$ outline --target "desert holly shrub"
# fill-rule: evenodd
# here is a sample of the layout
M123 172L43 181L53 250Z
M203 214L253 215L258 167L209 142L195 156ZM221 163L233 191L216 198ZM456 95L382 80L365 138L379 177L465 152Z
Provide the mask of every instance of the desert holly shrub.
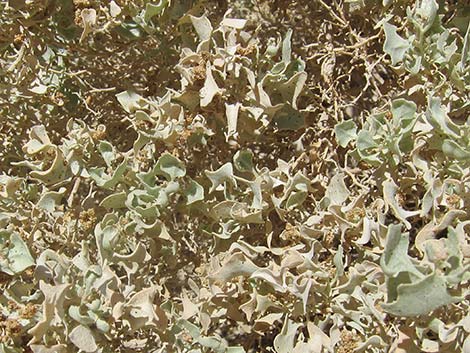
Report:
M2 138L0 186L0 352L277 352L470 352L468 294L470 248L468 238L470 144L468 115L469 35L468 6L445 1L296 1L277 11L278 2L74 1L1 1L0 57Z

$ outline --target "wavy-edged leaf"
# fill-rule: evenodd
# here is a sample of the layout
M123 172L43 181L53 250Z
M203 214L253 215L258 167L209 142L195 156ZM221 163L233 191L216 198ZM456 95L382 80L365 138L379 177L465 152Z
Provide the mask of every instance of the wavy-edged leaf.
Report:
M0 259L0 271L4 272L11 275L19 273L32 266L36 263L35 262L27 246L21 237L15 232L12 233L8 231L0 231L0 248L4 254L1 254L3 259Z
M172 181L185 175L186 175L186 169L183 163L177 158L171 154L165 152L158 160L154 170L157 175L161 175L167 178L167 180Z
M157 4L149 3L146 4L146 7L144 13L144 22L148 22L155 16L162 14L165 9L169 3L169 0L160 0Z
M240 172L253 172L253 156L254 156L252 151L248 149L244 149L236 152L233 158L235 168Z
M205 41L209 39L210 39L211 33L212 35L213 28L209 20L206 16L197 17L190 15L190 19L198 35L200 41Z
M143 98L138 94L133 91L127 90L129 91L124 91L117 94L116 93L116 97L118 101L124 109L126 112L130 113L142 108L143 106Z
M357 135L356 130L357 132L357 127L354 121L352 120L346 120L342 122L337 124L336 123L335 129L336 141L337 139L339 145L344 148L345 147L352 141L356 139Z
M189 205L194 203L200 201L204 200L204 189L200 184L195 181L191 179L188 186L185 190L185 194L187 198L187 200L186 204Z
M212 71L210 65L207 65L206 70L206 76L204 85L200 90L200 99L201 97L200 103L201 107L205 107L209 105L212 101L215 96L221 92L221 90L218 86L213 76Z
M426 118L431 125L450 137L457 139L460 137L459 133L460 129L457 125L450 120L445 109L441 103L441 99L436 97L430 97L426 114Z
M411 223L406 219L412 217L413 217L421 213L418 210L414 211L410 211L406 210L400 206L398 201L396 197L398 190L397 186L393 180L387 180L383 182L383 194L385 203L387 207L391 209L395 216L396 217L405 224L406 228L409 229L411 228Z
M299 324L301 323L296 323L291 320L286 316L281 332L275 337L274 342L274 347L277 353L290 353L293 351L295 344L295 338L298 328L303 325Z
M397 34L397 27L386 22L383 25L386 37L383 48L385 52L390 55L392 61L392 65L396 65L403 61L405 54L410 47L409 42Z
M78 325L70 332L69 337L70 341L78 348L82 351L89 353L96 352L98 348L93 334L91 330L86 326L82 325Z
M106 197L101 201L100 206L101 207L109 208L114 209L122 208L126 207L125 202L127 198L127 193L123 191L118 193L112 194Z
M398 285L398 293L397 300L391 303L387 303L381 304L385 311L396 316L400 316L411 317L428 314L432 311L442 306L460 301L463 298L449 294L445 278L434 273L432 273L420 281L412 283Z
M233 168L232 163L228 162L223 165L218 169L214 171L205 171L206 176L209 178L212 184L210 191L210 193L217 189L218 187L226 182L228 182L235 186L237 185L233 173Z
M401 233L401 225L389 225L384 252L380 260L380 264L384 273L390 277L394 277L403 272L407 272L413 275L417 278L422 278L423 276L416 268L408 254L409 238L409 233Z
M48 212L52 212L55 210L56 206L60 205L61 201L64 196L65 191L66 193L66 188L62 187L57 191L58 192L54 191L45 192L41 197L37 204L37 207L44 210Z

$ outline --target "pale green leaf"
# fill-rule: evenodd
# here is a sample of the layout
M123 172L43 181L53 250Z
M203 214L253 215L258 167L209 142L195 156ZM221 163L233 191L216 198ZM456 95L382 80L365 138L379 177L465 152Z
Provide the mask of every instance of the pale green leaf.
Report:
M422 274L418 271L408 255L409 237L409 233L401 233L401 225L390 225L388 229L385 248L382 256L380 262L383 272L388 276L393 277L397 276L401 272L407 272L421 279Z
M224 26L239 29L243 29L245 26L247 22L247 20L242 19L228 18L224 18L221 23L222 26Z
M369 131L365 130L361 130L358 134L356 144L357 151L361 159L373 165L377 166L383 163L379 157L379 152L377 151L379 147L378 143L375 141L373 135Z
M100 206L101 207L109 208L114 209L122 208L126 207L125 202L127 198L127 195L125 191L113 194L112 194L106 197L101 201Z
M392 61L392 65L395 65L403 61L405 54L410 46L409 42L401 37L397 33L397 29L395 26L388 23L384 23L383 26L385 33L386 38L384 44L383 48L385 52L390 55Z
M349 198L350 192L347 187L344 181L345 175L342 173L338 173L332 177L325 193L325 198L328 199L328 205L341 205Z
M129 113L133 112L142 107L143 98L138 94L132 91L124 91L115 95L118 101L124 109L125 111Z
M113 17L117 17L122 11L121 7L114 1L111 1L110 4L110 9L109 7L110 15Z
M284 39L282 43L282 61L287 64L291 61L291 51L292 53L291 44L291 40L293 32L294 31L290 28L289 28Z
M42 171L31 171L30 174L31 178L36 179L48 185L56 183L62 181L66 178L67 170L65 167L65 163L63 154L55 145L54 147L55 153L55 157L53 162L49 169Z
M433 25L436 18L439 7L435 0L421 0L420 5L417 9L417 13L422 24L423 32L427 32Z
M259 268L252 262L252 261L248 259L241 253L234 253L223 263L222 267L210 275L212 279L226 282L231 279L238 276L249 276Z
M242 172L252 172L254 167L253 164L253 153L251 150L247 149L243 149L236 152L233 158L235 168L239 171Z
M462 297L453 296L448 293L445 278L434 273L417 282L406 284L402 284L398 286L398 295L397 300L391 303L382 304L383 309L392 315L410 317L428 314L439 307L460 301Z
M426 117L429 123L434 127L450 137L457 139L460 137L459 133L460 129L457 125L450 120L444 107L441 105L441 98L431 97L428 104L428 108L426 112Z
M83 325L90 325L94 324L94 320L90 317L87 315L82 314L80 311L80 306L75 305L71 305L68 309L68 313L71 318L79 323Z
M158 15L162 14L162 13L169 3L169 0L160 0L157 4L147 3L144 14L144 21L147 22L155 16Z
M291 210L300 206L301 206L306 199L308 195L308 193L304 191L297 191L291 193L288 198L285 205L286 209Z
M87 36L93 31L93 27L96 25L97 19L97 14L95 9L91 8L86 8L81 10L80 16L83 24L83 28L84 28L79 41L80 41L81 44Z
M352 120L347 120L340 123L336 124L335 128L335 132L336 138L340 146L344 148L345 147L352 141L356 139L357 135L356 133L357 129L357 127L354 121Z
M391 209L395 216L396 217L405 224L407 229L411 229L411 223L406 219L415 216L421 212L417 210L415 211L409 211L402 208L397 199L396 196L398 192L398 188L392 179L383 182L383 194L385 203L387 207Z
M201 345L208 348L213 352L218 353L222 353L226 352L227 346L227 344L225 340L219 337L214 336L206 337L200 336L197 340Z
M237 126L239 111L241 105L240 103L230 104L225 103L226 112L227 124L227 130L226 137L227 141L230 137L236 137L237 133Z
M104 188L108 189L112 189L116 184L120 182L127 168L127 160L124 160L115 170L111 176L106 174L104 171L104 168L94 168L90 169L89 173L91 178L96 181L97 185Z
M294 109L297 109L297 99L301 93L307 79L307 72L302 71L295 74L286 82L277 85L276 89L281 93L283 100L290 103Z
M298 328L303 325L299 324L301 323L296 323L290 320L287 315L282 329L280 333L275 337L274 342L274 347L277 353L290 353L293 351L295 344L295 338Z
M53 145L50 140L45 125L38 125L37 126L33 126L29 135L30 140L26 144L24 147L25 152L29 154L34 154L40 152L45 149Z
M467 68L466 67L466 62L469 61L470 57L470 21L469 21L466 33L464 39L464 43L462 51L460 65L461 63L461 69Z
M246 204L239 203L235 203L232 207L230 211L232 218L242 223L252 223L263 224L264 222L262 215L262 211L260 210L250 212Z
M297 130L303 128L305 125L305 120L303 114L288 104L285 104L281 109L276 112L274 116L273 121L277 129L282 130Z
M27 246L21 237L16 233L11 233L7 231L2 231L0 234L1 243L4 243L8 237L10 245L9 245L6 256L7 261L5 264L0 261L0 270L6 273L10 274L14 274L19 273L23 271L27 268L35 264L34 258L32 257L30 252Z
M37 207L44 210L48 212L52 212L54 211L56 206L60 204L66 190L66 188L60 188L58 192L52 191L44 193L41 197L37 204Z
M105 162L108 167L112 165L112 163L116 158L116 153L113 145L106 141L101 141L98 146L98 150L102 156Z
M392 108L391 106L392 114L393 118L397 126L405 127L409 125L409 122L414 120L417 108L416 104L414 102L403 99L397 99L392 102Z
M158 160L155 168L155 172L157 175L161 175L165 177L169 180L175 180L176 178L183 177L186 173L186 169L183 163L179 159L168 153L164 153Z
M246 353L245 349L242 347L227 347L226 352L227 353Z
M206 76L204 86L200 90L200 99L201 97L200 103L201 107L205 107L210 104L215 96L221 92L221 90L218 86L213 76L211 67L207 64L206 71ZM231 125L232 129L234 124L232 120ZM235 129L236 127L236 121L235 123Z
M213 28L209 20L206 16L197 17L190 15L190 19L197 33L200 40L200 41L204 41L209 39L212 33L213 29Z
M82 325L78 325L70 332L69 337L70 341L78 348L82 351L87 353L96 352L98 348L95 339L91 330L86 326Z
M459 161L470 161L470 151L467 150L461 147L456 141L448 139L447 139L443 141L442 146L442 150L443 152L446 156Z
M217 187L227 182L231 183L232 185L236 185L236 181L233 174L233 168L232 163L228 162L215 171L205 171L206 176L211 180L212 186L209 192L212 192L217 189Z
M187 204L189 205L195 203L195 202L204 200L204 189L200 184L193 180L191 180L189 184L189 185L185 191L185 194L187 198Z

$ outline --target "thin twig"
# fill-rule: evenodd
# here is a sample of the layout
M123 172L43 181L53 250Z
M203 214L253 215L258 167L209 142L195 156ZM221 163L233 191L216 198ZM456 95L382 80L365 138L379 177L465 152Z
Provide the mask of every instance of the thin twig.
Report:
M328 10L331 16L341 23L342 26L345 27L349 25L342 19L342 18L338 16L332 8L322 0L318 0L318 1L324 8Z
M381 33L379 31L379 33L371 37L360 42L356 43L352 45L347 46L340 48L334 48L333 51L335 52L339 52L343 50L348 50L355 49L359 48L376 39L379 38Z

